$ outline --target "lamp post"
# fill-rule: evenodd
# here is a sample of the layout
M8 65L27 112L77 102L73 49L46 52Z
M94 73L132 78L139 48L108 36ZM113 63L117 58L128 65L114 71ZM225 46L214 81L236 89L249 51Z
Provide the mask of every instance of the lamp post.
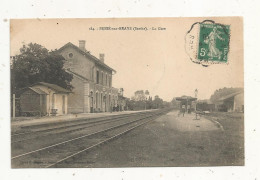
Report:
M194 92L196 100L195 101L195 109L196 119L197 121L197 107L196 109L197 103L197 98L198 90L196 88Z

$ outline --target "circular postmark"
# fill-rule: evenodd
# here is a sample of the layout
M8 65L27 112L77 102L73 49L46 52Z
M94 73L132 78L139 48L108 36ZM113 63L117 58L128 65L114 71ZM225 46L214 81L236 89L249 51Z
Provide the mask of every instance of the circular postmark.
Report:
M206 20L202 22L197 22L192 25L190 29L186 34L185 39L185 48L186 52L189 56L191 61L195 63L200 64L204 66L207 66L211 64L228 64L229 43L230 41L230 25L225 25L217 23L211 20Z

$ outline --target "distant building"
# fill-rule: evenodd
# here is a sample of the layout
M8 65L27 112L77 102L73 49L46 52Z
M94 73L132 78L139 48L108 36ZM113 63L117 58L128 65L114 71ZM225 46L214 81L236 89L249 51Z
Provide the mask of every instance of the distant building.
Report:
M116 71L104 63L104 54L100 54L99 59L89 53L86 49L84 40L79 40L79 46L76 46L70 42L61 47L58 51L65 59L64 69L73 75L73 79L71 83L74 88L72 93L68 98L68 113L77 113L102 112L106 112L110 111L114 107L116 107L118 102L118 89L112 87L112 76Z
M159 99L159 96L157 95L155 95L154 99Z
M223 97L217 100L217 107L219 111L232 112L244 112L244 91L237 91L239 92L232 93Z
M124 89L122 88L120 88L118 94L118 105L119 105L118 109L119 107L118 111L123 111L128 110L127 106L127 102L128 98L124 97Z
M67 114L68 104L68 94L71 93L71 92L57 85L43 82L39 82L29 87L25 88L20 91L19 90L20 98L20 110L22 115L42 115L40 116L49 115L62 115Z
M127 103L128 98L125 97L119 94L118 97L118 98L119 111L124 111L128 110Z
M210 100L198 100L196 104L196 110L201 111L209 111L211 112L215 111L215 104L211 103Z

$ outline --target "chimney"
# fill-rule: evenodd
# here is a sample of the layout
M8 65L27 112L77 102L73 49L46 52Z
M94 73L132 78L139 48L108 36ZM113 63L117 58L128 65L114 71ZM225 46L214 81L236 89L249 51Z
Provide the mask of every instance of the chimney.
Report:
M104 58L105 54L99 54L99 58L101 62L102 61L104 64Z
M87 41L83 40L79 40L79 48L84 51L86 50L85 47L85 42Z

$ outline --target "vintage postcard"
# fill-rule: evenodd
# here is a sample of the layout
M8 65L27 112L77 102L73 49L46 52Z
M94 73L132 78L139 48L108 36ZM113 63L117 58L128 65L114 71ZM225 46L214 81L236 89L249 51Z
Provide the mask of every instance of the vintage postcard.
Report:
M174 167L245 166L244 131L244 76L243 17L177 17L175 18L110 18L76 19L11 19L10 24L10 37L11 105L11 168L95 168L128 167Z

